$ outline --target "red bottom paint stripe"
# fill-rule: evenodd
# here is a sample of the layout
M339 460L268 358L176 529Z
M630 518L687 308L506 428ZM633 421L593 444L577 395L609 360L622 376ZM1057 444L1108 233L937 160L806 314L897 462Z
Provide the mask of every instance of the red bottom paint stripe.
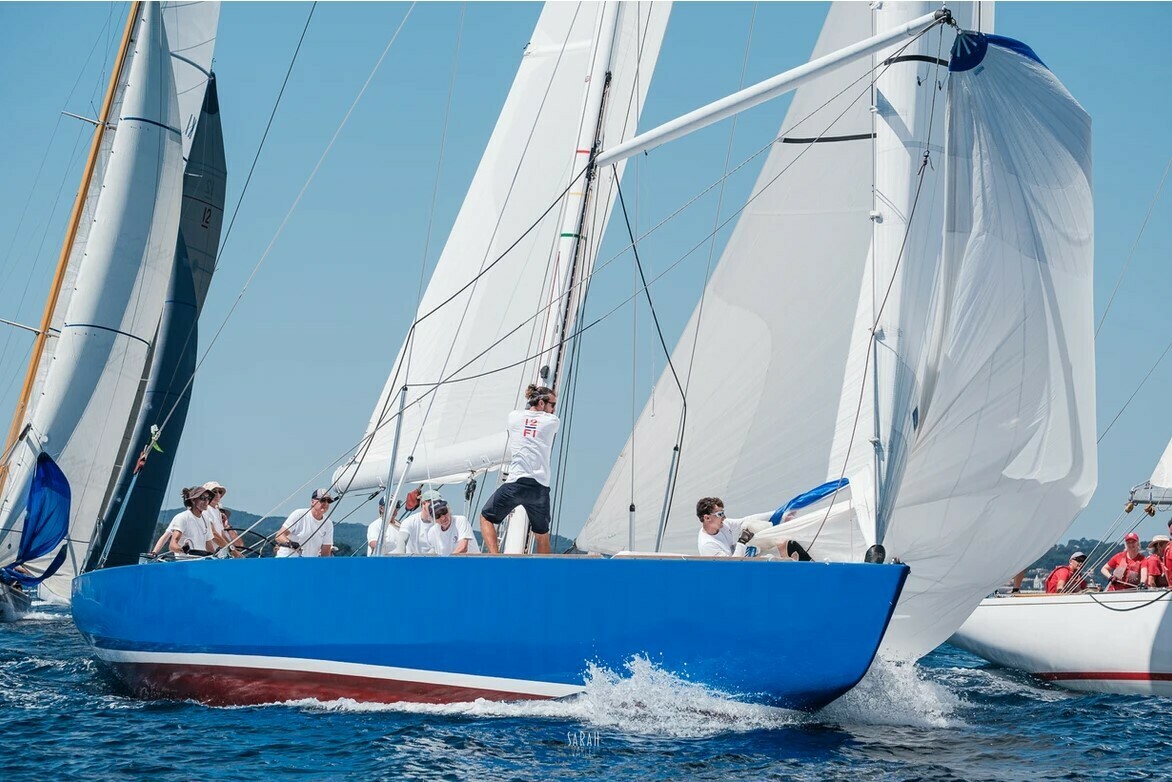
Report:
M1052 672L1033 674L1038 678L1049 681L1070 680L1103 680L1126 681L1172 681L1172 673L1150 672Z
M232 706L253 705L311 698L326 701L346 698L361 702L378 703L408 702L437 704L469 702L479 699L498 700L546 699L535 695L475 688L324 673L243 667L211 666L196 667L172 664L107 662L124 683L139 697L193 699L212 706Z

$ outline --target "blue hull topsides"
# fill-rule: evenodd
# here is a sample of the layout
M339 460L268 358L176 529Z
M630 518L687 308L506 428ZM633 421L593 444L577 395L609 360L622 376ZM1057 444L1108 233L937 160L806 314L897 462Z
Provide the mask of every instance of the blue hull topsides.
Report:
M73 614L78 628L131 689L142 696L192 698L213 704L248 704L304 698L432 702L557 697L582 690L589 664L618 671L633 657L643 656L670 673L749 700L799 709L820 708L853 687L865 674L879 646L908 571L906 566L726 559L468 556L464 557L307 558L194 561L125 566L85 574L74 581Z

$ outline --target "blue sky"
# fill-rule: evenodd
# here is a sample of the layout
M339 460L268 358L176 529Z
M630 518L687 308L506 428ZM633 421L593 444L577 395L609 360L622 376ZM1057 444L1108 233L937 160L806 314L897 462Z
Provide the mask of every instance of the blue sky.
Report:
M434 264L486 143L540 9L538 4L438 3L417 6L343 133L264 263L199 376L173 485L216 479L230 488L226 504L259 513L292 508L286 496L358 440L411 319L421 266ZM106 81L104 70L124 23L126 4L0 3L0 106L0 316L32 324L39 318L88 142L88 126L59 112L93 115ZM1165 97L1172 70L1165 53L1172 6L1155 3L1000 3L996 30L1029 43L1092 115L1095 127L1096 319L1102 314L1172 153L1172 112ZM317 7L280 110L228 241L204 313L201 342L220 325L407 8L403 3L323 3ZM562 534L576 534L629 431L632 395L639 409L664 363L642 310L633 383L630 309L594 329L583 348L582 399L604 402L581 406L574 430L572 476L565 495ZM228 3L222 9L216 63L229 166L229 205L234 207L309 8L307 3ZM1157 203L1097 342L1099 431L1114 417L1172 338L1170 249L1172 194ZM753 4L677 3L641 123L650 127L738 88ZM1130 486L1145 480L1172 433L1168 399L1172 357L1160 365L1101 444L1099 491L1070 534L1099 536L1116 516ZM626 192L637 193L637 223L645 229L720 176L729 131L726 121L642 159L628 170ZM764 3L757 7L746 77L750 83L806 61L826 11L820 3ZM699 295L707 253L697 253L652 288L669 344L675 340ZM713 197L699 200L681 222L641 250L649 276L674 261L710 227L717 205ZM0 413L7 428L31 339L0 325ZM783 98L744 114L737 128L731 160L742 160L776 132L788 104ZM597 282L598 310L631 293L631 271L621 263ZM741 203L757 172L753 165L727 185L724 213ZM430 208L453 64L455 83L434 215ZM736 362L713 370L736 382ZM431 248L423 258L428 221L433 220ZM622 239L613 229L600 257ZM1147 521L1143 535L1161 531L1162 522Z

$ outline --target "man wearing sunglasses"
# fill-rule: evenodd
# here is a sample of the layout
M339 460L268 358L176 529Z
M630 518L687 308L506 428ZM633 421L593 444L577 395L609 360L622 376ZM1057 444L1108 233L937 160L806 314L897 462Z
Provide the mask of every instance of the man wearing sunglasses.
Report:
M334 499L327 488L319 488L312 493L310 507L294 510L283 523L275 539L277 547L276 557L300 556L305 557L332 556L333 538L333 523L328 517L330 506Z
M444 556L472 553L481 553L466 517L452 514L446 501L441 499L432 503L431 510L434 520L427 531L428 542L434 554Z
M716 497L704 497L697 502L696 512L702 526L698 534L698 552L701 556L722 557L745 556L745 544L757 533L770 527L772 513L768 512L739 519L727 519L723 501ZM810 556L802 546L795 541L784 539L777 543L777 551L781 558L810 562Z

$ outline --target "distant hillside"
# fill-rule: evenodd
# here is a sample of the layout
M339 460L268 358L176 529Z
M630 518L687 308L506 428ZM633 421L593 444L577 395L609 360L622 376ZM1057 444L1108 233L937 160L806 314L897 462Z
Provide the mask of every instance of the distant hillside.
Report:
M349 556L355 551L361 551L366 545L366 523L340 522L334 526L334 542L338 556ZM253 531L266 536L274 534L286 517L263 517L233 508L230 523L239 532L256 525ZM162 534L170 520L183 509L176 508L161 511L153 540L157 540ZM573 541L559 535L554 535L551 540L552 550L556 553L567 553L573 548ZM478 542L482 544L481 535L474 521L473 530ZM271 549L264 554L271 555Z

